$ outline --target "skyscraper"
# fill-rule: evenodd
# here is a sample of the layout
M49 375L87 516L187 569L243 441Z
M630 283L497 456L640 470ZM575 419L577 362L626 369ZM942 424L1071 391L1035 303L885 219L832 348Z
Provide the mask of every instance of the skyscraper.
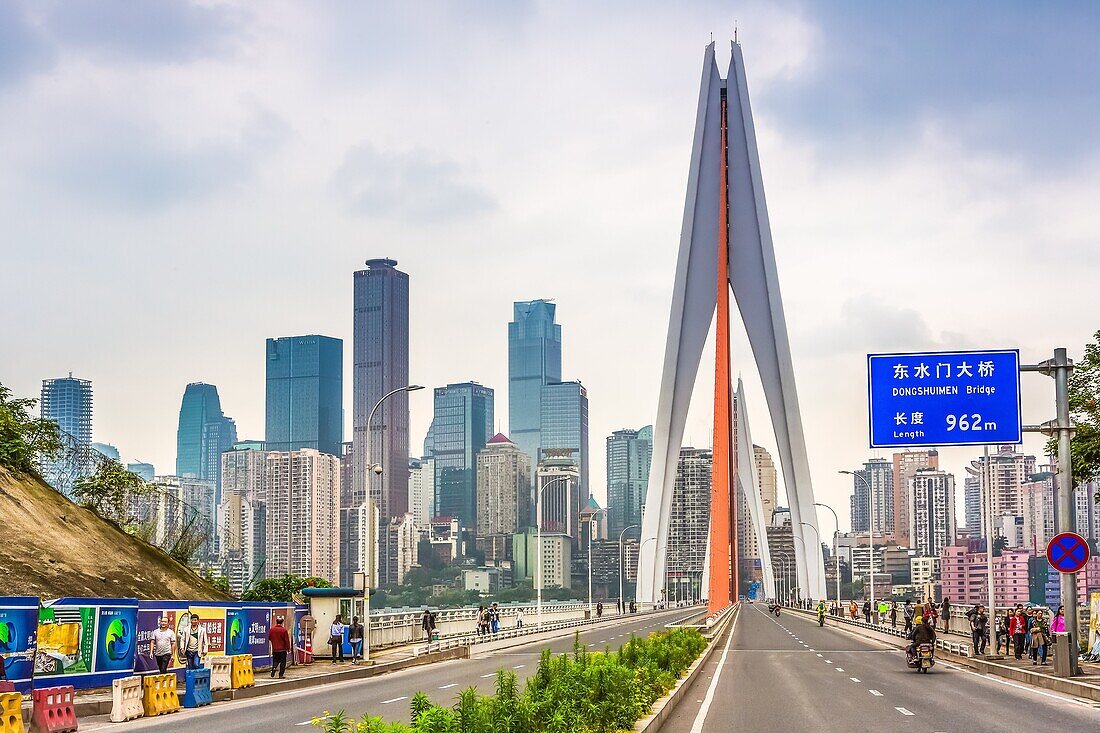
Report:
M410 475L409 482L409 512L414 516L414 521L422 525L427 525L434 516L434 460L430 458L409 458Z
M266 339L266 448L272 451L285 451L309 448L340 457L343 437L342 383L343 361L342 340L318 335Z
M670 579L688 578L694 586L695 578L701 578L707 549L710 526L712 474L712 451L708 449L697 449L690 447L682 447L679 454L669 528L668 551L668 574Z
M765 526L770 526L772 522L772 515L778 507L778 484L777 469L770 453L763 447L754 444L753 449L762 506L764 513Z
M579 381L549 383L543 386L541 392L541 442L539 459L540 463L548 450L571 449L578 466L580 477L580 503L578 510L587 503L590 496L589 471L589 421L587 392Z
M580 541L580 515L585 503L580 497L580 475L573 449L546 449L537 469L536 480L541 501L541 525L543 532L560 533L569 537L575 549ZM536 512L536 520L540 519Z
M531 477L530 458L507 436L497 433L477 455L477 535L481 537L496 534L513 534L527 524L531 509Z
M213 482L215 487L214 504L219 506L221 499L221 454L230 450L237 441L235 421L223 414L216 386L203 383L190 383L185 389L180 409L177 436L176 476L195 478Z
M508 393L509 429L510 438L531 458L533 469L540 459L541 406L543 385L561 381L561 327L555 323L556 305L547 299L514 302L514 320L508 325L509 389Z
M984 509L990 489L992 498L991 513L994 519L994 529L998 526L998 517L1007 516L1022 516L1023 512L1021 487L1036 471L1036 458L1022 453L1014 445L1003 445L994 453L990 453L988 463L983 455L966 467L969 477L975 481L979 493L980 523L983 536L989 536L986 530L986 519ZM968 492L972 491L969 480L967 486Z
M367 422L371 411L384 395L409 384L409 276L396 269L397 261L390 259L371 259L366 262L367 269L354 272L353 359L353 457L354 467L352 501L355 506L368 497L374 499L382 522L404 514L408 507L409 408L407 392L399 392L382 403L368 427ZM367 470L368 462L382 464L382 474Z
M56 423L62 431L70 435L76 450L88 450L92 440L92 408L93 398L91 381L73 378L71 372L67 378L43 380L40 403L41 417ZM43 462L42 473L55 489L67 495L71 493L73 484L79 477L79 467L73 455Z
M476 531L477 523L477 456L492 435L492 427L494 420L494 390L474 382L465 382L436 388L434 392L434 415L431 429L432 443L430 454L435 463L435 513L440 516L449 516L458 519L462 528Z
M956 531L955 508L955 481L953 475L933 468L919 468L914 471L909 481L909 487L905 492L911 504L906 512L910 523L906 530L906 536L910 538L908 546L915 550L918 556L938 557L943 548L954 544Z
M851 516L852 532L868 532L868 513L871 508L868 504L868 488L873 492L873 529L874 533L892 534L894 530L893 483L893 474L892 463L884 459L874 458L865 462L863 469L855 471L853 477L853 494L851 500Z
M607 514L608 537L617 537L619 532L631 525L640 525L648 486L652 447L652 426L647 426L637 430L625 429L616 431L606 439Z
M918 469L939 469L939 456L936 450L926 451L906 451L893 454L893 504L894 512L893 523L895 539L898 545L911 548L909 510L911 502L909 496L910 480Z
M339 536L339 457L309 449L294 451L265 452L264 492L266 496L266 577L277 577L288 573L303 576L317 576L333 582L338 578L340 544L334 540Z

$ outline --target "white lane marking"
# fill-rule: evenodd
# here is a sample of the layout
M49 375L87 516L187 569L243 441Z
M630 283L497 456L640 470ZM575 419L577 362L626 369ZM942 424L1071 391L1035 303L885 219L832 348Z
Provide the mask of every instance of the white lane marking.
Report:
M739 621L740 613L734 621L728 633L727 641L724 646L722 655L703 702L690 730L690 733L702 733L704 723L714 698L721 674L725 667L727 658L730 650L737 622Z
M903 715L907 716L911 716L916 715L910 711L903 707L896 707L895 709Z
M858 678L852 677L851 676L850 680L856 683L859 683L860 681Z
M495 677L497 673L492 673L486 674L479 676L484 679L485 678Z
M516 669L520 669L525 667L527 665L523 664L518 664L520 665L516 665L512 668Z
M1055 694L1030 687L992 676L988 676L950 663L941 661L939 664L952 669L979 677L987 681L1005 685L1018 689L1032 692L1036 694L1062 701L1090 707L1094 706L1092 702L1079 700Z
M826 664L832 664L831 660L826 659L824 660Z
M594 647L595 645L595 643L590 643L586 646L590 647Z
M835 667L836 671L840 672L844 672L844 669L840 667Z
M395 698L383 701L379 704L388 704L396 702L407 699L407 696L401 696Z
M883 695L884 694L877 690L873 689L869 689L870 694L880 697L883 696Z
M310 725L312 724L312 720L309 720L301 722L295 724L295 726L303 726Z
M816 656L818 657L822 657L823 659L823 655L821 653L817 653Z
M444 685L439 687L440 690L447 689L457 686L458 683L449 683L451 684Z

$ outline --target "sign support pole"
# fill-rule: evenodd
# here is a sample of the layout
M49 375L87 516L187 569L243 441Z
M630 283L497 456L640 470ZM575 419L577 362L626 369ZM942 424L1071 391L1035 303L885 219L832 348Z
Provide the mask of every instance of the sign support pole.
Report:
M993 524L993 485L988 444L983 449L983 476L985 487L985 505L986 521L987 567L988 605L988 623L992 626L995 622L996 615L995 600L994 573L993 563L994 555L993 546L995 539Z

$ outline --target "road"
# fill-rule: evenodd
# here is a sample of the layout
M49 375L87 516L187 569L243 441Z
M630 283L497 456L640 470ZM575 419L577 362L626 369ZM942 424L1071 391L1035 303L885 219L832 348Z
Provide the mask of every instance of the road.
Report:
M755 731L803 731L807 730L864 731L900 730L957 732L1014 731L1056 731L1063 733L1100 730L1100 712L1093 704L995 677L981 675L950 663L939 662L926 676L906 667L902 651L829 625L819 629L816 620L787 612L777 619L761 605L745 605L731 633L725 636L682 702L662 728L663 733L726 733L732 730Z
M541 650L548 647L557 653L572 650L573 634L558 639L533 643L481 654L474 646L474 658L443 662L381 675L374 678L335 683L318 687L269 695L249 700L221 703L195 710L185 710L173 715L111 724L105 715L80 720L81 733L104 728L125 733L154 728L160 733L206 730L229 733L309 730L309 720L325 711L345 710L349 715L380 715L391 721L408 721L410 699L417 691L425 691L434 702L452 704L460 690L473 686L486 694L494 691L496 671L501 668L515 670L521 683L535 672ZM595 651L610 646L615 648L629 640L631 634L644 635L698 612L690 609L676 609L656 614L624 617L621 623L580 632L581 642Z

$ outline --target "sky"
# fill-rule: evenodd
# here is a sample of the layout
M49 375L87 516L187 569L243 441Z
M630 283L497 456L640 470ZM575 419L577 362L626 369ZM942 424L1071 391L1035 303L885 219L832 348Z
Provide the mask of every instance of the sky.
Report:
M351 413L352 272L370 258L392 256L411 277L411 379L429 387L473 379L496 389L497 423L507 430L507 328L513 300L554 298L563 332L563 378L582 380L590 398L592 486L604 498L604 436L652 422L656 408L703 52L713 35L724 74L734 27L742 43L815 492L849 523L850 478L836 474L878 454L867 447L865 354L943 348L1019 348L1025 362L1045 359L1057 345L1077 355L1100 325L1100 125L1100 58L1095 54L1100 12L1093 4L802 2L264 2L0 1L0 381L21 396L37 396L42 379L72 374L94 381L94 438L171 473L180 398L188 382L214 383L242 438L263 438L265 338L317 333L345 339L345 411ZM755 442L775 447L750 349L735 327L732 364L744 376ZM710 445L711 376L703 369L684 442ZM1024 422L1053 417L1052 380L1024 375ZM411 395L411 445L418 448L431 418L431 392ZM962 468L979 450L959 448L940 453L962 490ZM1024 449L1041 453L1043 439L1029 436Z

